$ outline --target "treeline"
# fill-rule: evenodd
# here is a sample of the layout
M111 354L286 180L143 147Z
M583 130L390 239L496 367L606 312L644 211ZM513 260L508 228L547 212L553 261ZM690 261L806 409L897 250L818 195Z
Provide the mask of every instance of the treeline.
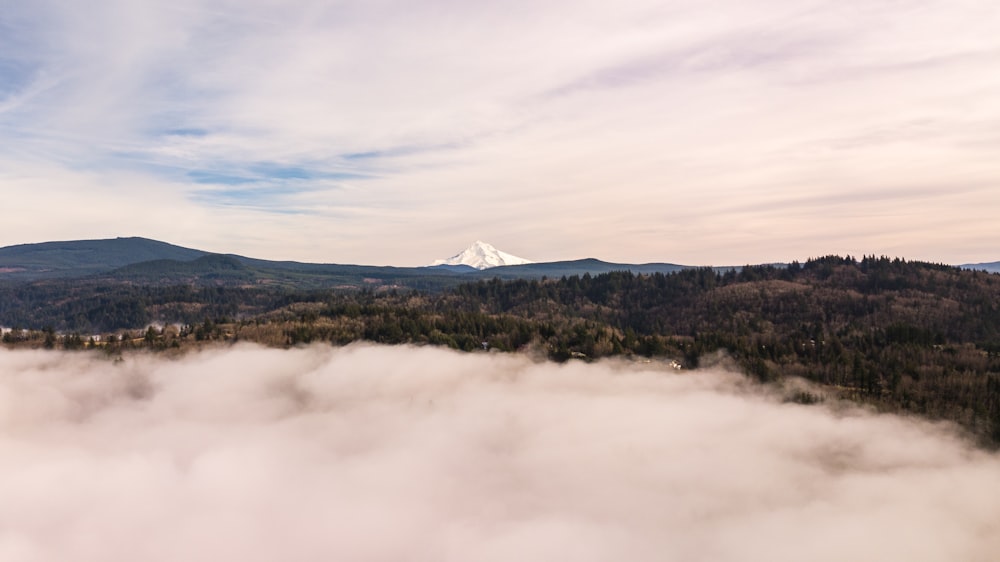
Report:
M75 280L59 280L28 283L0 285L0 326L38 330L46 328L65 333L96 334L121 330L142 328L151 323L175 324L195 324L211 318L243 318L265 313L293 303L318 298L315 293L263 288L220 287L202 287L189 285L155 286Z

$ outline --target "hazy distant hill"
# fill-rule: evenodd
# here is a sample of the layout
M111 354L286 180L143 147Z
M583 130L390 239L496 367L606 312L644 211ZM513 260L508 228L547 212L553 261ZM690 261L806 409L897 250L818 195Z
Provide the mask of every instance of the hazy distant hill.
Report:
M450 271L456 273L470 273L478 271L476 268L469 265L461 264L456 265L446 264L440 264L436 265L426 266L426 269L433 270L437 270Z
M637 264L623 264L606 262L596 259L589 258L578 260L495 267L469 274L472 277L490 279L496 277L503 279L526 279L546 277L555 278L566 276L589 274L594 275L616 271L630 271L637 274L668 273L690 268L691 266L663 263Z
M979 270L983 270L995 273L1000 273L1000 261L994 262L971 264L966 264L959 266L964 269Z

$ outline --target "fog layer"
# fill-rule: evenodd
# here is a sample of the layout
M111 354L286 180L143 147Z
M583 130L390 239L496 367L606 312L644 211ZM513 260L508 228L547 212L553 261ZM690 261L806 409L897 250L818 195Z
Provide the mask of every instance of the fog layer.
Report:
M93 355L0 350L0 560L5 562L264 561L550 561L665 560L694 561L995 560L1000 550L1000 459L972 449L940 427L911 420L788 403L728 372L673 372L655 366L620 363L552 365L510 355L460 354L438 349L352 346L284 351L247 347L198 353L174 360L134 355L117 364Z

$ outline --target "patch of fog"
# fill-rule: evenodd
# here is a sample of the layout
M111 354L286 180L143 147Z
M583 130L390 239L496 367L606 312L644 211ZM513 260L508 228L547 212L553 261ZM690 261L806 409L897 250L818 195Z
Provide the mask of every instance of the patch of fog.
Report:
M734 374L718 370L678 374L667 366L613 363L553 365L511 355L461 354L433 348L353 346L279 350L245 347L203 352L172 360L138 355L116 365L90 354L0 351L0 560L39 562L351 560L420 561L680 560L687 561L995 560L1000 544L1000 459L969 447L941 426L900 418L789 403Z

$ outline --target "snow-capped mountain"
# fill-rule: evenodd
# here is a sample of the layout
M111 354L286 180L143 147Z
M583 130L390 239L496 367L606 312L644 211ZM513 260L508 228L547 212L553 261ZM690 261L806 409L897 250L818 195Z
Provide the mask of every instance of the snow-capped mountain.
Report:
M498 266L530 264L532 261L503 252L488 243L477 240L467 249L451 258L435 261L432 266L447 265L467 265L480 270Z

